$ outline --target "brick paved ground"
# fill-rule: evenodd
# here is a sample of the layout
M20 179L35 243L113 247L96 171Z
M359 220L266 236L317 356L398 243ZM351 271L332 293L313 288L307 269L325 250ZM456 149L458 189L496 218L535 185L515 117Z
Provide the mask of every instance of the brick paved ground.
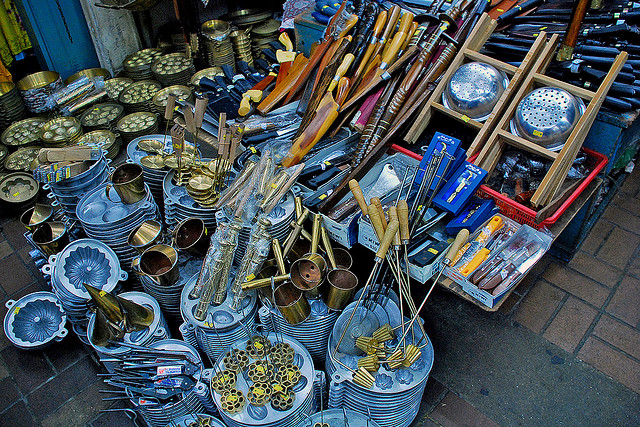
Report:
M567 264L546 255L495 316L503 316L514 324L524 326L560 348L589 364L636 393L640 393L640 203L640 167L625 181L625 183L572 261ZM90 351L71 333L64 341L42 351L28 352L17 349L0 333L0 417L2 426L81 426L126 426L134 424L120 412L99 412L121 407L121 402L103 402L97 390L105 388L95 375L101 370ZM6 219L1 223L0 244L0 316L5 314L4 302L47 287L40 274L30 260L22 226L15 220ZM423 400L423 411L415 425L465 426L472 425L492 426L496 424L479 409L459 398L459 393L430 378Z

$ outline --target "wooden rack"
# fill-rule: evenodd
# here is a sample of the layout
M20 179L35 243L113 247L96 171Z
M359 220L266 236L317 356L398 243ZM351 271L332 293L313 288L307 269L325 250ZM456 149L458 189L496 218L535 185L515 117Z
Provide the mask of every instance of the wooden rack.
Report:
M544 75L544 71L552 59L555 52L559 36L554 35L535 62L532 69L500 118L489 138L474 163L487 171L491 174L506 147L511 146L519 148L553 161L552 165L538 188L532 197L531 202L534 207L542 207L554 200L562 185L589 131L607 93L625 62L628 56L626 52L621 52L615 59L609 71L596 92L590 91ZM527 94L538 87L554 87L563 89L575 96L584 100L588 105L569 136L560 152L555 152L511 133L509 129L510 120L514 117L518 106Z
M441 113L454 119L463 125L477 132L476 136L467 151L467 155L470 157L480 150L488 139L497 122L501 117L511 98L524 80L544 48L546 41L546 34L542 31L536 39L519 67L514 66L480 53L479 51L497 26L497 22L484 14L476 26L474 32L465 42L416 119L404 138L406 143L416 143L430 122L434 112ZM505 73L509 76L509 84L494 107L489 117L482 123L456 111L449 109L442 104L442 96L453 74L464 64L472 61L486 63ZM477 31L482 31L479 35Z

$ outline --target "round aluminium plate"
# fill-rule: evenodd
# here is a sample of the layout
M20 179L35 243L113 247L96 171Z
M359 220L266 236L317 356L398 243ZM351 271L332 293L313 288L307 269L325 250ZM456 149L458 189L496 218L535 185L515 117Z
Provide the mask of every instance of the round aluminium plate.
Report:
M38 117L33 117L22 120L12 124L1 134L0 139L2 143L9 147L17 147L27 145L38 141L40 137L39 132L42 127L47 121L46 119Z
M113 250L103 242L93 239L78 239L66 246L64 250L55 257L55 267L53 272L58 283L71 294L84 299L89 299L90 295L82 285L89 284L101 290L108 292L112 291L121 280L126 280L127 274L121 270L118 258Z
M225 424L210 415L206 414L190 414L177 418L173 419L167 427L197 427L201 426L220 427L226 427Z
M312 427L317 423L325 422L328 427L346 427L347 425L350 427L379 427L377 423L368 417L359 412L350 409L334 408L315 413L307 419L296 426L297 427Z
M34 163L37 163L37 157L41 147L39 146L30 146L28 147L23 147L12 153L7 156L4 162L5 169L12 171L25 171L29 172L33 170Z
M5 334L15 346L25 349L39 349L55 340L60 341L67 333L65 327L66 315L58 298L54 293L42 291L29 294L16 301L8 300L5 305L8 309L4 319L4 326Z

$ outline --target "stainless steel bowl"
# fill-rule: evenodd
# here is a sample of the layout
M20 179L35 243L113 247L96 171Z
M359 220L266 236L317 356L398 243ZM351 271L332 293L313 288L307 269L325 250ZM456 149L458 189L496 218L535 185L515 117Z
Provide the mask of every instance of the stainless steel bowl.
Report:
M519 136L553 151L560 151L586 108L584 102L563 89L551 87L543 87L534 90L524 97L518 106L515 114L510 123L511 132Z
M471 62L463 65L453 74L444 91L442 97L443 104L448 108L465 115L477 121L481 122L486 120L509 83L507 75L491 65L479 62Z

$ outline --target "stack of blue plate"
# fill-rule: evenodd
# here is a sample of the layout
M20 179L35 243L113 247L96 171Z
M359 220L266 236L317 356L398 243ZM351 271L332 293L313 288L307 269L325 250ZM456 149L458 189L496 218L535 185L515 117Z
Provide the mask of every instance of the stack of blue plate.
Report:
M109 177L110 169L108 165L111 161L102 154L98 160L89 162L93 162L89 169L82 173L74 177L65 179L56 183L45 184L43 188L50 191L48 197L55 200L51 205L59 204L67 217L73 220L77 220L76 207L79 202L84 195L99 185L105 183Z
M118 296L148 308L153 311L154 317L152 324L143 330L124 334L122 341L128 343L143 346L147 346L154 342L170 338L170 334L169 329L160 309L158 302L148 294L141 292L126 292L118 295ZM111 361L102 359L110 359L117 355L121 358L121 355L130 351L129 347L117 345L99 346L95 345L92 340L92 336L95 319L95 313L92 313L89 318L87 330L87 339L98 355L105 367L110 373L114 373L115 369L118 365Z
M131 262L138 253L128 243L128 237L131 231L135 229L147 220L160 220L159 212L148 188L145 183L146 193L144 198L135 204L125 204L121 202L117 193L112 188L109 193L110 201L106 193L108 184L104 183L86 194L80 201L76 210L76 214L86 233L90 237L106 243L117 255L124 270L131 271Z
M319 299L308 300L311 308L311 314L304 322L294 325L288 323L277 308L270 308L266 306L261 307L259 311L259 316L262 322L268 329L291 337L299 341L309 352L317 365L324 365L329 336L339 315L338 312L330 311L323 301ZM268 299L264 298L263 303L270 305Z
M285 411L275 410L269 402L263 406L254 406L247 401L244 406L239 412L232 414L226 413L222 408L220 400L221 395L212 390L213 397L223 422L230 427L266 426L279 427L295 426L315 410L314 390L316 374L311 356L305 348L296 340L285 335L270 333L265 337L271 341L272 345L281 342L287 343L294 349L295 353L293 364L299 368L301 376L299 382L291 388L295 393L295 399L291 408ZM246 398L251 382L245 375L238 375L236 389L240 390ZM230 348L244 350L247 344L247 339L237 341ZM225 368L222 355L216 362L214 370L219 372Z
M42 267L43 274L51 276L51 282L54 292L58 297L69 320L73 323L87 324L90 296L83 285L88 284L106 292L114 291L119 282L127 279L127 273L122 271L116 255L108 246L101 242L93 239L79 239L67 245L63 251L49 258L49 263Z
M199 299L190 298L189 294L196 284L199 273L195 273L183 288L180 307L182 318L186 324L191 324L195 326L195 337L199 347L211 360L215 360L229 348L232 344L241 339L247 339L255 333L256 321L258 308L256 291L247 292L238 310L232 309L233 295L229 292L224 302L217 306L209 305L207 316L204 321L197 320L194 316L194 312L198 303Z
M329 395L329 408L345 408L368 414L380 427L405 427L411 424L418 412L423 393L434 358L433 346L426 336L427 345L421 348L422 355L410 366L391 371L386 364L381 365L377 373L373 373L375 382L372 388L368 389L354 383L352 372L337 362L338 361L356 371L359 358L364 356L352 343L358 335L370 336L373 331L385 323L394 327L400 324L400 313L396 305L391 300L385 307L375 304L370 311L359 307L338 352L334 356L333 351L348 319L353 311L354 303L350 304L343 312L337 321L329 340L330 344L327 350L326 369L331 379ZM417 325L413 325L412 329L405 339L405 345L414 344L420 346L424 344L423 335ZM392 350L398 342L398 335L394 340L386 342L387 348Z
M143 174L145 182L149 187L152 194L157 204L161 204L163 200L163 182L165 175L171 170L166 166L159 169L149 167L140 160L144 157L157 154L157 153L145 151L138 147L138 142L145 140L154 140L164 143L171 140L172 137L158 134L154 134L152 135L147 135L136 138L129 143L127 147L127 155L128 159L143 167ZM173 150L172 145L169 151Z

